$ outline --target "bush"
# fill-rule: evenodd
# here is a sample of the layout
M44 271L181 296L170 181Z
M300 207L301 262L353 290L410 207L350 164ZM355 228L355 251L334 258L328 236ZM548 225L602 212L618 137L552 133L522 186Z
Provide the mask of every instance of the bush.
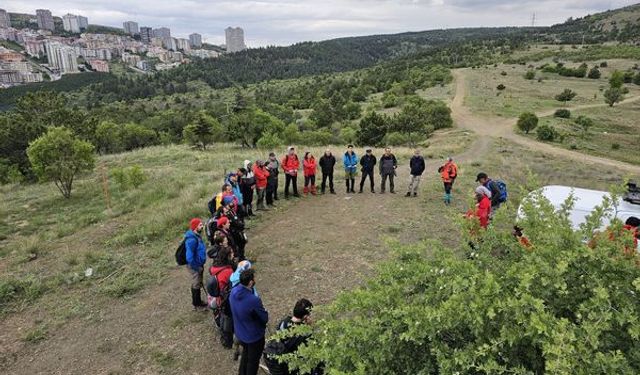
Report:
M531 70L530 70L526 72L524 78L527 80L533 80L535 77L535 71Z
M601 73L598 68L599 67L594 66L589 72L588 74L588 78L593 79L598 79L601 77Z
M554 117L559 118L564 118L566 119L571 117L571 113L570 110L566 109L559 109L554 113Z
M577 95L578 94L570 89L565 89L563 92L555 96L555 99L558 101L565 102L570 101L576 97Z
M398 132L391 132L393 133L388 133L385 137L383 141L385 145L398 146L406 145L410 143L410 139L409 135Z
M263 149L274 149L283 144L283 141L276 134L272 133L266 133L259 139L257 143L257 147Z
M604 93L605 102L611 107L612 107L617 103L623 100L624 100L624 93L623 89L614 87L610 87L612 88L607 89Z
M600 67L603 68L609 67L608 66L608 65L607 61L604 61L600 63Z
M614 143L611 145L611 149L614 150L619 150L620 148L620 144L616 143Z
M507 72L506 71L502 71L500 74L503 76L507 76Z
M382 97L382 104L383 108L390 108L398 106L400 103L400 98L395 94L391 92L385 92Z
M547 141L551 142L555 140L557 136L557 134L556 130L552 126L545 124L540 126L536 129L537 139L541 141Z
M381 146L384 138L387 132L390 120L386 115L382 114L382 115L372 111L370 112L361 119L359 125L359 129L357 132L357 137L359 145Z
M49 129L46 133L31 143L27 151L28 158L37 177L42 181L53 181L56 186L65 198L70 198L73 183L78 174L84 172L93 170L95 162L94 153L94 146L87 142L77 139L69 129L62 127L54 127Z
M525 112L520 115L517 123L517 127L526 134L527 134L531 131L537 127L539 119L534 113L529 112Z
M534 246L526 251L504 228L511 225L516 212L497 213L487 231L478 231L473 221L465 222L460 230L463 244L470 239L476 244L476 250L466 254L433 241L409 246L396 245L393 259L378 266L373 277L357 289L339 294L335 301L323 309L323 317L312 326L304 325L294 329L290 334L313 334L295 354L284 356L290 367L305 373L321 362L327 365L327 373L396 375L421 374L571 374L582 368L584 373L623 374L640 373L640 330L638 294L640 290L640 272L637 255L623 256L625 239L595 241L592 249L583 242L583 237L591 238L593 226L587 225L577 233L570 226L569 209L557 210L537 192L522 207L522 220L518 223ZM617 221L611 231L621 230L623 224ZM600 222L601 217L596 214L591 217L591 222ZM471 231L481 239L467 235ZM570 198L564 205L572 207Z
M502 91L506 89L506 86L503 84L499 84L496 88L498 89L496 90Z
M126 168L117 167L112 169L110 173L112 177L119 186L120 190L126 190L130 188L137 188L149 179L140 165L133 165L133 166Z
M330 131L326 130L318 130L316 131L306 131L301 133L300 140L300 144L310 146L322 146L326 145L331 144L333 139L333 135Z

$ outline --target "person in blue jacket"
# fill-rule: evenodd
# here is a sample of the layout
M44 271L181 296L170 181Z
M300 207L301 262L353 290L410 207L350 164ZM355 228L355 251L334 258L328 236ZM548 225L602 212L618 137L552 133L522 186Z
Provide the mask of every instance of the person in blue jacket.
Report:
M191 278L191 287L192 303L194 310L201 309L206 309L207 304L202 301L200 289L203 288L203 272L206 259L206 246L200 234L204 226L201 219L195 218L190 221L190 230L187 230L184 236L186 253L187 269Z
M242 171L239 169L237 173L232 173L228 174L225 180L225 183L231 186L233 194L237 198L238 202L238 215L243 218L246 216L243 209L244 205L243 196L240 187L240 179L242 176Z
M234 324L234 332L242 347L242 351L239 369L239 375L256 375L258 372L260 361L265 344L265 332L268 321L268 313L264 307L260 298L254 294L253 290L255 285L255 274L253 269L247 269L240 274L240 284L233 287L229 298Z
M355 193L354 186L355 188L355 178L357 174L358 163L358 159L357 155L353 151L354 146L350 144L347 149L343 157L343 163L345 171L345 177L346 183L347 193Z

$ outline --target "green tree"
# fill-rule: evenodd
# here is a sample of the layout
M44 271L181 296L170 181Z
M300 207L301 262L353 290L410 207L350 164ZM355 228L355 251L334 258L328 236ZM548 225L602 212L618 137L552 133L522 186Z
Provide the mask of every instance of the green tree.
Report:
M183 137L188 144L196 146L206 151L206 146L213 143L217 140L219 140L223 133L222 125L214 118L210 116L203 111L199 112L194 121L185 127L183 131Z
M615 88L618 89L622 88L625 78L625 74L622 72L617 70L612 73L612 74L609 80L609 81L611 88Z
M95 144L99 153L103 154L120 152L124 150L124 145L122 144L122 140L120 128L117 124L111 121L103 121L97 126L95 134Z
M277 135L273 133L267 132L259 139L257 143L257 147L261 149L270 150L274 149L277 147L282 145L283 143L282 139Z
M88 142L77 139L70 130L63 127L53 127L40 137L30 144L27 153L35 173L41 181L53 181L62 194L66 198L70 198L72 189L73 181L79 173L92 170L95 162L94 153L94 146Z
M572 100L573 99L577 96L577 93L570 89L564 89L561 93L555 96L555 100L563 102L565 103Z
M597 66L595 66L589 71L588 76L588 78L593 79L598 79L601 77L601 73Z
M611 87L605 91L604 94L605 102L611 107L612 107L617 103L623 100L624 100L624 92L622 88Z
M545 124L536 128L536 131L537 139L543 141L554 141L557 136L557 132L556 131L552 126Z
M529 112L525 112L520 115L517 123L517 127L526 134L533 130L537 127L539 119L534 113Z
M388 128L389 120L387 116L371 111L360 120L359 127L357 134L358 143L362 145L381 146L385 135L386 135Z

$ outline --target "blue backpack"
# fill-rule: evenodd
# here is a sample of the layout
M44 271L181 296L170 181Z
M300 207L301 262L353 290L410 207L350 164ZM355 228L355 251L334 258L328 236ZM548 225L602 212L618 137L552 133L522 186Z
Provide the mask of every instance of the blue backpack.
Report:
M500 192L499 202L502 203L506 202L508 198L508 195L507 186L505 182L501 180L498 180L495 182Z

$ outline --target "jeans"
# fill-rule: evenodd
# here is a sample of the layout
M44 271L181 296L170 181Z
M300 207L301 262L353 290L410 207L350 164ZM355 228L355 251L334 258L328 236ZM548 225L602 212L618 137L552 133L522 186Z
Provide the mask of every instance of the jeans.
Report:
M360 183L360 191L362 191L367 177L369 177L371 190L373 193L374 189L374 175L373 171L363 171L362 177Z
M290 185L292 185L293 193L294 196L298 196L297 181L297 175L295 176L289 175L291 174L286 174L285 177L285 198L289 196L289 189Z
M322 177L321 192L324 193L326 189L326 184L328 178L329 181L329 187L331 192L335 191L334 190L333 173L325 174L323 173Z
M421 181L421 176L419 176L411 175L411 176L408 188L408 192L410 193L417 194L418 189Z
M242 352L240 362L239 371L239 375L257 375L259 369L259 365L264 347L265 343L265 339L263 336L260 340L254 343L246 343L240 342L242 348Z
M382 174L381 191L382 192L383 192L385 191L386 181L388 177L389 181L390 192L394 193L394 174L392 173L390 174Z

